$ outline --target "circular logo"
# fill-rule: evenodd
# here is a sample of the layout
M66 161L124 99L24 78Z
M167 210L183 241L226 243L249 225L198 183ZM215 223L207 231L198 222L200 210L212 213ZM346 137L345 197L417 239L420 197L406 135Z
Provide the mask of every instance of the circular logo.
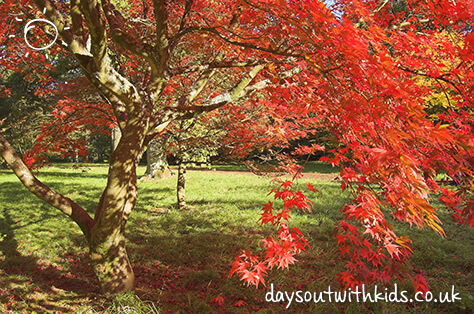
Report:
M39 18L30 21L27 23L24 29L24 39L26 43L31 49L36 50L38 51L47 49L53 45L57 39L58 35L58 31L56 25L55 27L54 23L46 19ZM29 31L35 27L34 23L38 23L39 22L44 22L50 25L54 28L55 34L55 36L53 40L47 46L41 47L36 47L31 44L30 43L27 38L27 35Z

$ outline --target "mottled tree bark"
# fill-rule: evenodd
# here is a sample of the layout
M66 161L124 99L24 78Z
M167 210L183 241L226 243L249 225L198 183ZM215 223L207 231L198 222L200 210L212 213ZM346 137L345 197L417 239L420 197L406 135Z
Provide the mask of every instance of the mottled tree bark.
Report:
M118 126L114 126L111 131L112 145L112 153L116 148L121 138L121 132L119 127Z
M110 293L114 294L124 292L134 288L134 274L126 252L124 232L127 219L136 203L137 193L136 167L143 148L147 125L145 121L136 120L126 125L122 132L122 136L118 145L110 157L110 163L108 181L95 215L95 223L90 241L90 255L93 269L98 279L101 289L105 293Z

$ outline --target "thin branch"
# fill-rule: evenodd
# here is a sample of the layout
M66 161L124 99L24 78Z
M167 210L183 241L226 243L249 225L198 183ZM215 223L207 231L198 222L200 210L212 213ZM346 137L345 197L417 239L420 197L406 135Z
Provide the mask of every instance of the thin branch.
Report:
M174 76L174 75L178 75L190 73L203 71L209 69L216 69L233 68L248 67L252 67L258 65L271 63L268 61L256 60L242 61L238 61L232 60L230 61L222 61L218 62L214 61L208 64L182 67L177 67L170 70L170 74ZM273 63L279 63L277 62L270 62Z
M214 110L227 104L233 102L246 96L250 93L258 89L264 88L270 81L265 80L251 86L248 85L264 67L263 65L258 65L253 67L251 71L230 91L215 97L205 104L201 105L189 106L184 106L170 107L169 109L173 111L184 112L184 114L179 114L177 118L180 119L186 119L200 113L207 112Z
M185 6L183 14L181 18L180 25L178 32L179 32L183 29L184 29L186 23L186 19L190 12L193 4L193 0L186 0Z
M389 0L385 0L384 3L383 3L377 8L373 11L373 15L374 14L378 12L389 3Z
M254 44L232 40L222 35L217 29L223 27L189 27L178 33L171 38L171 42L178 41L182 37L188 34L196 32L209 33L218 37L228 43L232 45L259 51L265 52L270 54L284 56L288 57L303 58L305 55L294 53L288 52L288 49L284 50L272 49L258 46Z
M178 106L184 107L195 100L196 98L202 91L214 75L216 72L216 68L206 68L193 85L189 92L181 97L178 101ZM225 53L219 52L215 58L213 62L221 62L223 58Z
M437 80L443 81L443 82L447 83L456 89L459 94L462 95L464 94L455 83L445 77L445 75L436 76L430 75L422 71L410 69L402 66L398 66L398 68L406 72L412 73L413 74L422 76L430 78Z

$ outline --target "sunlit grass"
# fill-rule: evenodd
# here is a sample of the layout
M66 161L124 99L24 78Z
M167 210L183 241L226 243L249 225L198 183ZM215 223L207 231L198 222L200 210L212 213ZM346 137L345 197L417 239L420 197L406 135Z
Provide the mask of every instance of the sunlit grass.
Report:
M175 177L154 182L139 181L139 199L127 227L128 250L137 278L136 295L130 294L114 299L106 299L100 295L92 272L88 265L87 246L77 226L61 213L30 194L8 170L0 172L0 301L0 311L72 312L81 311L85 313L126 312L133 308L139 313L171 311L185 313L243 313L260 310L264 312L279 313L285 310L286 304L265 303L265 287L244 287L236 277L227 278L233 259L245 248L258 252L261 239L271 234L271 226L262 227L258 221L261 205L271 200L267 193L278 184L266 178L243 173L223 173L219 171L189 172L186 188L188 211L176 210ZM341 312L431 313L442 312L449 313L466 311L473 306L473 292L474 238L472 230L457 226L445 211L440 210L447 237L443 238L428 230L421 230L404 225L396 224L397 231L402 235L408 234L413 239L415 251L412 261L417 269L424 272L433 292L450 291L453 284L464 300L455 304L392 304L382 303L361 305L356 303L292 304L289 311L310 313ZM334 278L344 266L333 235L334 223L341 219L340 207L347 201L347 195L341 192L338 182L318 181L311 182L320 193L310 193L305 185L307 179L296 183L313 201L312 213L293 214L290 224L299 227L312 247L298 257L299 261L288 270L271 270L266 281L279 290L294 291L298 290L321 291L330 286L334 289L338 288ZM47 184L70 197L93 214L106 180L107 166L76 169L63 166L43 169L39 178ZM225 299L221 307L212 300L220 295ZM402 288L412 291L410 282L402 283ZM139 176L145 172L141 166Z

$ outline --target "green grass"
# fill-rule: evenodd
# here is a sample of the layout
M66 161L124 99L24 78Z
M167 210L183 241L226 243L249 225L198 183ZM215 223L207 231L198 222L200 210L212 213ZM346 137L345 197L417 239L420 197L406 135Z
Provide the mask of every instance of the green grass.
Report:
M306 163L305 162L303 172L306 173L339 173L339 167L332 167L332 166L322 162L314 161L310 161Z
M266 288L244 287L236 277L227 278L231 263L243 248L258 250L259 240L272 233L270 227L262 227L257 221L262 204L271 199L266 196L276 182L245 173L199 172L188 172L187 201L192 210L180 211L175 209L175 177L155 182L139 181L139 200L127 226L128 251L137 279L136 294L129 294L109 299L100 295L92 271L88 265L87 246L77 226L57 210L38 200L21 185L16 177L6 170L0 170L0 312L32 312L133 313L159 313L163 312L184 313L243 313L257 311L264 313L280 313L285 311L286 303L265 303ZM450 291L452 284L464 300L455 304L390 304L386 303L366 304L348 303L292 304L289 311L310 313L369 312L394 313L467 313L473 307L474 257L474 236L472 230L457 226L445 211L441 209L440 216L445 223L447 238L441 238L429 230L412 229L407 225L396 225L400 235L409 235L413 239L415 251L412 261L418 270L423 271L433 292ZM317 291L338 287L334 279L344 266L332 233L334 223L341 219L340 209L348 195L341 193L338 182L318 181L311 182L321 193L309 193L305 185L306 181L298 181L299 187L311 197L314 207L310 214L294 214L290 225L298 225L309 241L312 247L298 257L299 261L288 270L271 270L266 284L274 283L275 289L289 292L298 290ZM39 178L50 186L67 195L84 207L92 214L105 184L107 167L103 166L76 169L63 165L42 170ZM335 171L317 163L310 163L312 169ZM412 291L411 282L399 283L399 288ZM211 301L221 295L225 302L221 307ZM237 306L239 301L245 302L244 306ZM139 176L145 171L141 166Z
M339 167L333 167L325 163L317 161L313 161L303 162L303 161L298 164L304 165L303 173L313 173L334 174L339 173ZM235 164L211 164L210 169L222 171L241 171L246 172L250 170L243 165ZM207 169L208 167L204 164L196 164L187 168L192 169ZM174 169L177 167L173 166L171 167Z

